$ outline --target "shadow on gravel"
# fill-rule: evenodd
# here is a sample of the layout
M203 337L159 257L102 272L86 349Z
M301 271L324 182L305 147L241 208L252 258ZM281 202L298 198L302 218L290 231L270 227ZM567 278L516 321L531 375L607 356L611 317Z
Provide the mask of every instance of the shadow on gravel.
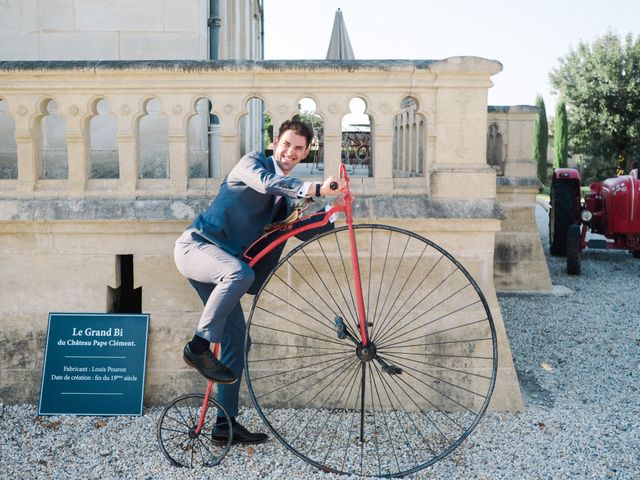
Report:
M528 370L521 370L516 367L516 371L520 386L523 401L526 407L534 405L545 407L554 407L554 399L550 392L542 388L533 374Z

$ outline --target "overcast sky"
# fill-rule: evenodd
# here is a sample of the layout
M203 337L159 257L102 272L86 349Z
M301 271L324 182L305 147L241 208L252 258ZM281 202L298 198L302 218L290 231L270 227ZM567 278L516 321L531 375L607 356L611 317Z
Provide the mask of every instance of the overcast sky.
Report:
M640 0L494 0L487 2L476 0L313 0L264 0L265 36L265 59L325 59L336 9L341 8L356 59L439 59L461 55L479 56L500 61L504 70L492 78L495 86L489 90L489 105L534 104L536 95L543 94L549 115L553 113L556 97L552 95L548 77L549 72L558 65L558 60L582 41L591 42L610 30L623 36L629 33L640 36Z

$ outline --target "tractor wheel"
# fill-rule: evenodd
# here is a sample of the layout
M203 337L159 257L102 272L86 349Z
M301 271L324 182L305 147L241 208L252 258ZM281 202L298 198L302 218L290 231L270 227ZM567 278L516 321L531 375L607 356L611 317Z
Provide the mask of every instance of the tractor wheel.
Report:
M631 252L634 257L636 258L640 258L640 250L636 250Z
M581 263L580 240L581 237L580 226L576 224L573 224L569 226L567 234L566 247L567 273L571 275L579 275L581 272Z
M575 202L574 195L575 188L571 183L562 181L555 181L552 183L551 196L551 207L549 213L549 231L550 253L555 256L565 256L567 248L567 234L569 226L574 223L574 206Z

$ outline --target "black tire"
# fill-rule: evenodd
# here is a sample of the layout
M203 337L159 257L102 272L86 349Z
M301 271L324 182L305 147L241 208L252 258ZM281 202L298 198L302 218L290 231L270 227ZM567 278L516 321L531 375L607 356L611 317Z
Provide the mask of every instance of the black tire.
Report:
M636 258L640 258L640 250L636 250L631 252L634 257Z
M549 213L549 231L550 253L555 256L565 256L567 249L567 234L569 226L575 222L574 208L575 204L575 188L572 182L554 180L552 183L550 203L551 207Z
M157 428L157 438L161 449L166 458L175 466L192 468L197 467L211 467L219 464L230 449L232 440L231 434L225 444L214 443L212 436L218 414L223 413L228 425L231 425L230 417L217 401L210 397L204 422L200 432L196 434L196 428L198 424L201 410L204 404L204 394L188 394L175 399L165 408L158 421Z
M566 250L567 268L567 273L571 275L580 275L581 271L581 262L580 239L581 235L580 226L576 224L573 224L568 227Z
M497 369L497 346L495 328L487 301L470 274L447 252L429 240L408 231L384 225L354 225L369 341L364 348L358 322L348 228L340 226L296 247L281 260L255 298L247 325L247 338L252 340L246 355L246 376L249 392L258 413L274 435L291 452L324 471L364 477L395 477L411 474L438 461L454 450L474 429L487 408L494 387Z

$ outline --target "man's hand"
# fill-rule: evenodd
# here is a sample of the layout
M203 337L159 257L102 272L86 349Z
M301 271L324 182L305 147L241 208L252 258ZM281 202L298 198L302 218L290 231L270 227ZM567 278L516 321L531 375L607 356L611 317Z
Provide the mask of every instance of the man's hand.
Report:
M342 179L335 176L329 176L324 182L321 186L320 191L321 196L333 196L340 195L346 188L346 182ZM332 190L331 185L332 183L337 184L337 188Z

